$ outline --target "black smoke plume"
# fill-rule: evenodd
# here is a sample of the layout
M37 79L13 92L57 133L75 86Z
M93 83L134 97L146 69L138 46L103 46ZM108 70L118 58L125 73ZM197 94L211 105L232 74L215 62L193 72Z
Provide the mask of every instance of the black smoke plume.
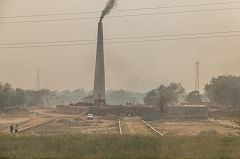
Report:
M112 8L114 8L114 7L116 4L116 0L109 0L107 3L105 8L103 9L102 14L100 18L100 23L102 21L105 16L105 15L109 14Z

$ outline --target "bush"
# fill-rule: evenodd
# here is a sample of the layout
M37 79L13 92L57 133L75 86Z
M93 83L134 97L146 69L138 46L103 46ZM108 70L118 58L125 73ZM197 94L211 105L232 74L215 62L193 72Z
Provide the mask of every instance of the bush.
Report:
M207 95L211 102L214 102L218 104L229 105L235 106L240 105L240 77L232 76L220 76L216 78L213 78L210 82L210 83L205 85L205 90Z
M187 99L186 99L189 104L201 104L202 102L202 96L199 91L193 91L189 93L187 97Z
M162 85L158 88L151 91L147 93L144 99L144 103L148 105L152 105L157 106L162 110L164 110L166 105L176 103L180 95L185 94L185 91L182 85L178 83L170 83L168 86Z

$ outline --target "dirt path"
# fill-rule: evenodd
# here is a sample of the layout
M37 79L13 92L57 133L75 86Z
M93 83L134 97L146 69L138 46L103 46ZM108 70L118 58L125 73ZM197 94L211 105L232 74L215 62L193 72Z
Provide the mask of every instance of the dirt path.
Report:
M24 131L24 133L32 130L35 128L42 126L44 124L48 124L50 120L51 121L55 120L52 118L30 118L32 119L28 119L17 123L18 125L18 129L19 133L23 133ZM2 125L2 128L0 130L1 133L9 133L9 125ZM14 124L13 126L15 126Z
M214 124L225 127L225 128L229 128L238 129L240 130L240 126L236 123L228 120L219 120L211 119L211 117L208 121Z
M147 127L147 125L143 123L139 117L125 117L121 119L121 126L123 135L133 135L150 136L154 136L156 135L151 129Z
M62 114L52 113L53 109L46 109L42 110L33 110L30 112L36 113L42 116L43 117L58 118L69 118L78 117L78 115L74 115Z
M18 119L20 120L14 119L15 120L10 120L10 123L7 123L1 124L0 128L0 132L3 133L9 133L10 129L9 131L10 124L13 124L14 127L16 125L12 123L17 123L19 127L20 126L21 126L30 122L34 119L30 118L24 118L22 119Z
M27 126L25 125L23 126L21 130L19 130L20 135L21 134L25 134L23 133L29 132L39 127L49 124L51 122L55 121L55 119L47 119L43 120L37 120L30 122L30 125L28 122Z
M165 136L195 136L200 134L204 132L210 132L215 131L217 134L225 136L239 136L239 128L237 127L232 126L232 124L228 124L228 122L224 122L224 126L221 122L221 124L216 121L215 122L206 120L207 121L154 121L150 122L150 124Z

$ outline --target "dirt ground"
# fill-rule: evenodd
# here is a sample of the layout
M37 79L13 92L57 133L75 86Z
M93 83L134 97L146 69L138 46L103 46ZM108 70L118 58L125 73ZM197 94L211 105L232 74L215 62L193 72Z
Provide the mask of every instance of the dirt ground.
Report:
M88 107L84 108L81 108L82 111L77 114L72 114L73 111L70 110L71 114L62 112L60 114L55 112L55 108L49 109L30 109L29 111L33 114L31 117L23 118L13 118L15 117L7 118L0 118L0 133L9 133L9 128L12 123L14 127L17 122L19 129L18 134L22 135L29 134L41 135L64 134L102 134L115 134L119 133L118 126L118 120L104 120L95 115L93 120L87 120Z
M124 117L121 119L121 123L122 133L125 135L136 135L147 136L151 136L156 135L151 129L147 127L147 125L142 122L140 117Z
M0 133L6 134L9 133L9 128L12 123L14 127L17 122L19 129L19 135L35 134L36 135L46 135L69 134L120 134L119 125L119 117L121 120L121 127L123 135L131 135L152 136L157 134L142 121L140 116L133 116L129 117L127 116L128 112L127 110L119 116L117 111L112 113L110 111L102 112L102 116L98 116L98 109L96 109L97 114L94 114L94 120L87 120L87 114L92 111L90 107L79 106L79 107L74 106L74 107L67 106L57 110L54 108L50 108L46 109L42 108L34 108L28 109L30 115L26 116L18 115L20 116L15 115L16 111L12 111L15 113L8 115L4 114L0 114ZM169 121L163 120L147 122L154 128L164 135L169 135L179 136L183 135L192 136L203 134L213 133L226 136L240 136L240 128L233 120L227 119L223 119L209 118L208 120L190 121Z
M164 135L167 136L165 135L171 136L169 135L178 136L194 136L202 134L209 134L211 135L212 133L225 136L239 136L240 134L240 128L235 124L229 121L216 121L213 119L208 119L210 120L200 121L155 121L149 122L151 125Z

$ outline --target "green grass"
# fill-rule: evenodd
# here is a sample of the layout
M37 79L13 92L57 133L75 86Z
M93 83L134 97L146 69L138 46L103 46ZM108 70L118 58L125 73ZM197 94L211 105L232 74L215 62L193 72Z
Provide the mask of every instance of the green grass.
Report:
M108 135L77 135L73 136L69 135L49 136L20 136L0 135L0 158L240 158L240 137L205 136L189 137L150 137L130 136Z

